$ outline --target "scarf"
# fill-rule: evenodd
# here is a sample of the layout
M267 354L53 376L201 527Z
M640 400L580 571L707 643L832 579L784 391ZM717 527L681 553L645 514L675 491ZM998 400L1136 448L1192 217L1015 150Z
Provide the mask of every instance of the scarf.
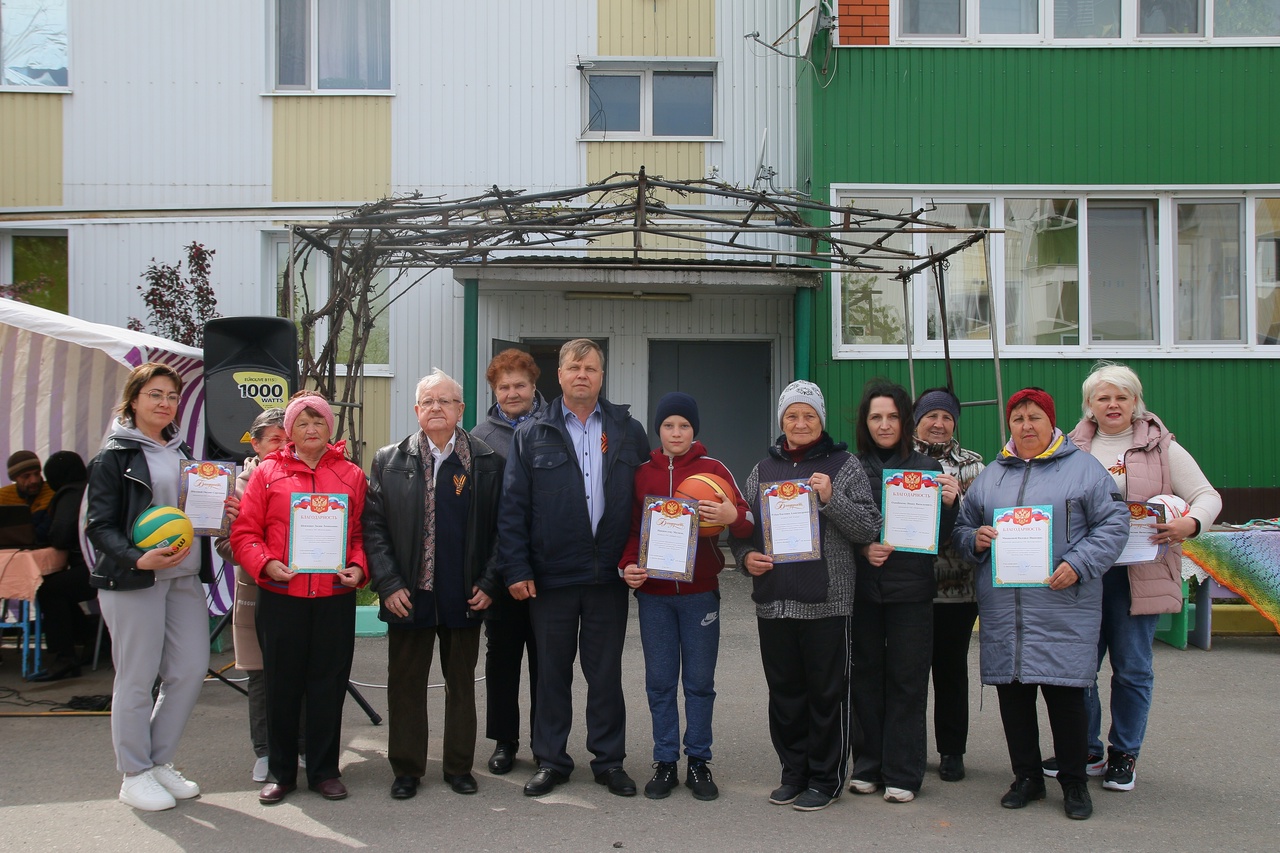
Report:
M435 522L436 510L435 464L431 451L431 444L421 429L416 437L421 463L424 467L424 475L427 485L424 491L424 522L423 569L418 588L425 591L432 591L434 587L434 577L436 542L436 526ZM465 431L456 428L453 455L457 456L467 475L471 472L472 458L469 440Z

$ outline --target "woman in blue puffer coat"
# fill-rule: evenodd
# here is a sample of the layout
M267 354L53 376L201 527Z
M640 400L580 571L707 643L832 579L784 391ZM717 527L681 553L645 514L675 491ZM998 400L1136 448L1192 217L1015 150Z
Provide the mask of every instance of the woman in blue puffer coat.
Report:
M1122 550L1128 537L1128 509L1105 468L1093 457L1078 450L1055 425L1054 400L1042 389L1028 388L1013 394L1005 412L1012 438L993 463L978 476L967 491L953 533L953 545L962 558L977 563L982 682L996 685L1015 781L1000 802L1005 808L1020 808L1044 796L1036 705L1037 691L1045 696L1068 818L1087 819L1093 811L1086 784L1087 730L1085 691L1093 682L1101 620L1102 576ZM997 508L1039 505L1052 506L1052 572L1048 586L994 588L992 568L993 515Z

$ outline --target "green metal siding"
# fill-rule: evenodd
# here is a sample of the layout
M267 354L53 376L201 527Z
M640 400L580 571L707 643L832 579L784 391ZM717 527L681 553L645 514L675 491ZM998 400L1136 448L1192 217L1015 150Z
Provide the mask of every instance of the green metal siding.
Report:
M1197 460L1208 477L1218 488L1280 487L1280 469L1274 449L1273 426L1280 422L1280 363L1273 359L1223 360L1125 359L1143 380L1145 401ZM906 360L835 361L820 355L813 376L827 399L829 432L853 445L857 408L865 382L879 376L910 386ZM1059 426L1069 432L1081 415L1081 384L1092 368L1093 360L1018 359L1002 361L1002 379L1005 396L1032 384L1047 389L1055 399ZM1000 447L996 406L964 408L957 433L963 444L991 459ZM993 362L985 360L952 360L956 389L962 400L995 399ZM916 392L945 383L945 367L941 360L916 361Z
M813 191L821 197L831 183L893 183L921 187L939 184L1252 184L1280 182L1277 154L1280 118L1264 94L1280 84L1280 49L1263 47L1055 49L1045 48L897 48L839 49L834 80L824 89L815 89L806 75L799 98L799 127L813 123Z

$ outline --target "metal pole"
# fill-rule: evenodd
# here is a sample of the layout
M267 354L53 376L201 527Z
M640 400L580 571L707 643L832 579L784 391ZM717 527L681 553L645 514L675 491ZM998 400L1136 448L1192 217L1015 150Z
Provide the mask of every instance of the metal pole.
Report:
M916 394L912 345L913 333L913 308L910 296L909 277L901 278L904 294L904 305L906 320L906 333L905 338L906 342L910 391L912 399L916 399Z
M1008 439L1006 430L1007 426L1003 415L1005 398L1002 389L1001 367L999 353L998 335L1003 332L1003 322L998 323L995 311L995 302L992 286L990 250L989 235L985 235L983 241L983 245L987 288L992 318L991 338L995 373L995 380L996 400L998 408L997 416L1000 426L1002 448Z

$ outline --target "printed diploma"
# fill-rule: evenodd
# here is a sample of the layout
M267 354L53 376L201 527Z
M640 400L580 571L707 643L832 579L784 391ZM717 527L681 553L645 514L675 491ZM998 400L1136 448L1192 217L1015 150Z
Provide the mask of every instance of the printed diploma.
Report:
M688 582L692 581L698 534L698 501L661 496L646 496L643 501L639 556L639 564L651 578Z
M998 533L992 544L993 586L998 587L1024 587L1047 586L1052 572L1052 507L1047 505L997 508L993 516L993 526Z
M815 560L821 557L820 532L817 495L806 481L779 481L760 485L761 520L764 549L773 559L774 563L798 562Z
M884 470L882 476L883 498L882 502L884 522L881 537L881 543L892 545L899 551L933 554L938 553L942 495L941 486L937 478L939 472L926 471Z
M346 561L349 505L349 496L341 493L324 494L292 493L290 505L289 549L289 570L303 573L336 573L342 569Z

